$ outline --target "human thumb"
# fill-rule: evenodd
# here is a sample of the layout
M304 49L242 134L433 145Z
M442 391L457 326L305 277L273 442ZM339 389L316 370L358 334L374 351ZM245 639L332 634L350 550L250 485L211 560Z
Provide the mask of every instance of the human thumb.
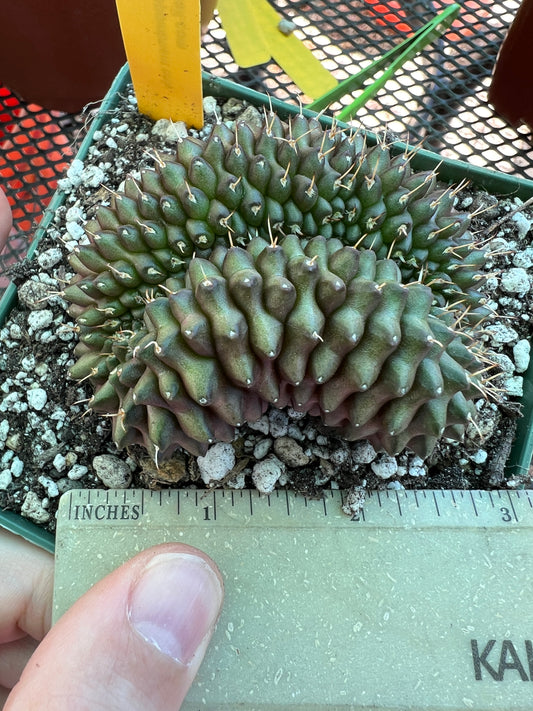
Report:
M60 618L36 650L7 701L3 711L65 711L73 709L98 709L102 711L173 711L179 709L203 658L220 611L223 597L222 579L214 563L202 552L183 544L163 544L140 553L94 586Z

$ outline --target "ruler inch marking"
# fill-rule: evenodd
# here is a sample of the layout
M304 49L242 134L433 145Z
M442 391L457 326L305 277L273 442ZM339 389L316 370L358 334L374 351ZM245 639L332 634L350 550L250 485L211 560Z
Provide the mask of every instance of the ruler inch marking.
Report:
M528 681L533 682L533 608L522 593L533 587L533 562L528 555L533 546L533 496L527 491L394 490L370 492L353 518L342 512L348 493L336 490L317 500L281 490L263 497L257 491L187 490L94 490L72 490L61 497L58 513L54 600L54 621L99 580L141 550L175 539L177 529L181 539L215 559L227 585L227 596L214 640L181 711L229 711L238 707L241 711L364 711L404 711L409 708L426 711L524 711L532 706ZM505 575L495 574L495 563L506 563ZM438 674L428 660L438 660ZM471 593L481 591L473 605ZM354 529L353 522L367 523Z
M519 521L514 504L510 495L510 491L507 491L507 497L513 513L514 519L516 523L519 523ZM517 493L517 499L519 496L519 492L515 492Z

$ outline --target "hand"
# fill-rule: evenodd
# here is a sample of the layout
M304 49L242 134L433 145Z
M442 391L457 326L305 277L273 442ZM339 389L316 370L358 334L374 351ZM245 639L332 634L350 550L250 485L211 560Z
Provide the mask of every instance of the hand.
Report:
M139 554L94 586L49 631L52 601L53 556L0 529L0 707L5 700L4 711L70 711L78 708L104 711L167 711L179 708L202 661L220 611L223 597L222 578L214 563L203 553L183 544L161 544Z
M10 233L12 225L12 215L10 206L7 198L2 188L0 188L0 250L1 252L6 243Z

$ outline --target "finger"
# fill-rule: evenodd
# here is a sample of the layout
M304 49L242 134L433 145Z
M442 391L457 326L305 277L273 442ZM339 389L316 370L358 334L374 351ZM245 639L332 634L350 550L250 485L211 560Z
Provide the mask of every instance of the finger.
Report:
M0 709L3 709L5 703L7 699L10 692L10 689L5 688L1 686L0 687Z
M37 646L38 642L27 636L22 639L2 645L0 648L0 686L10 689L16 684L31 656L34 652Z
M53 556L45 551L29 543L20 537L0 529L0 570L4 572L0 577L0 643L10 642L23 637L28 634L35 639L41 639L50 627L53 586Z
M4 191L0 188L0 252L6 244L12 225L12 214L10 206Z
M202 660L219 613L223 595L222 580L213 562L203 553L182 544L164 544L141 553L98 583L61 618L39 646L7 702L5 711L28 711L38 698L40 711L66 711L75 708L94 708L118 711L126 708L130 711L166 711L179 708Z

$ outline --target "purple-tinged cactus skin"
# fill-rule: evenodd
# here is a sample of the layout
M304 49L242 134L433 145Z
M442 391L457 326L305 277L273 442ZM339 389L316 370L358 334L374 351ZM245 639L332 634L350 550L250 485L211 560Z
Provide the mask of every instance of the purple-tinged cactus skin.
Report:
M406 154L393 156L382 143L367 149L364 135L322 128L317 121L298 115L287 125L271 113L259 129L239 122L234 131L219 123L205 142L188 137L179 143L175 160L160 159L154 170L143 170L139 183L129 178L122 193L115 193L111 207L101 207L87 229L91 243L70 256L76 275L64 292L81 333L71 377L90 380L96 390L88 406L112 417L114 439L119 448L139 442L158 460L168 457L179 447L201 455L212 441L232 441L237 425L259 419L268 406L291 407L321 418L323 424L350 440L367 439L377 448L394 454L406 447L426 457L441 437L461 438L466 423L475 415L473 399L486 391L481 378L483 356L475 341L475 323L485 313L479 287L485 252L473 244L469 215L453 212L453 191L438 189L436 173L412 173Z

